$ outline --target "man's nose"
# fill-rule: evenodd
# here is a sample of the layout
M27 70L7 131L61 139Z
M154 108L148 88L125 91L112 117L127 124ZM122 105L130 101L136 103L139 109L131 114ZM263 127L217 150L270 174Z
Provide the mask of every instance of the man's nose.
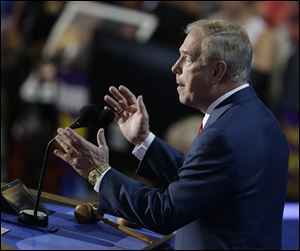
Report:
M182 71L179 63L179 61L178 59L172 67L172 72L175 74L181 74Z

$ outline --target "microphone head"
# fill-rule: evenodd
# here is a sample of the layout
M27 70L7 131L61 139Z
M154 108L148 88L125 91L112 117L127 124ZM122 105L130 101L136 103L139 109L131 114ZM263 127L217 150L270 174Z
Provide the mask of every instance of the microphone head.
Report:
M101 114L99 118L98 125L101 127L105 127L109 124L114 120L114 112L112 110L108 109L104 109Z
M96 105L92 104L87 104L80 109L79 114L80 123L80 127L86 127L98 122L99 117L99 113L100 114L99 110Z
M114 117L114 112L111 110L103 110L100 115L100 112L95 104L88 104L81 108L79 112L79 118L69 126L71 129L75 129L85 127L89 127L93 125L97 125L97 127L105 127L113 121Z

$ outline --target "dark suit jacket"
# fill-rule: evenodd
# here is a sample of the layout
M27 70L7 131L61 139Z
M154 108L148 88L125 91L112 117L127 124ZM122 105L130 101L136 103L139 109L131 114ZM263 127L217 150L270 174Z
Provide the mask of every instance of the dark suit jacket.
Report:
M176 249L281 249L281 230L282 216L285 199L288 164L288 144L275 117L257 97L251 86L236 93L221 103L212 113L202 133L195 138L186 156L156 137L147 151L136 173L157 181L163 185L164 189L155 189L135 181L112 169L105 175L101 183L99 196L100 202L99 210L133 220L154 231L167 234L176 230Z

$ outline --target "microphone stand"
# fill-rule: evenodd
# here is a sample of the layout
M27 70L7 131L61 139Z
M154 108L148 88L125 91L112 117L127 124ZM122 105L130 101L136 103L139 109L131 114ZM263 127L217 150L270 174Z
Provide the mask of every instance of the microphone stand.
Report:
M47 161L48 161L49 151L51 146L55 140L55 138L53 138L47 145L43 162L43 165L40 176L38 188L38 191L35 203L34 210L30 209L26 209L21 211L18 217L18 220L22 223L28 225L43 227L46 227L48 224L48 220L49 218L47 214L43 212L39 211L38 212L40 198L41 196L42 186L44 179ZM78 119L72 123L69 127L69 128L74 129L78 128L83 127L82 122L80 119Z
M38 188L38 192L35 204L34 210L28 209L22 210L19 215L18 220L22 223L27 224L25 225L30 225L42 227L46 227L48 224L48 218L49 218L47 214L38 210L39 204L42 188L43 181L44 179L47 161L48 159L50 146L52 145L55 140L55 138L53 138L48 144L46 150L46 152L44 158L43 165L40 177Z
M46 166L48 158L50 146L52 145L55 140L55 137L47 144L46 152L44 158L43 165L40 177L38 188L38 192L35 204L34 210L30 209L26 209L21 211L18 217L18 219L21 223L34 226L45 227L48 225L48 220L49 218L47 214L38 210L41 193L42 187L43 182L45 174ZM103 125L108 125L114 118L114 113L110 110L104 110L102 113L102 117L98 118L97 108L93 105L87 105L82 108L80 112L82 118L79 118L68 127L74 129L85 127L92 122L95 122L97 118L100 122L101 120ZM97 114L95 118L95 114Z

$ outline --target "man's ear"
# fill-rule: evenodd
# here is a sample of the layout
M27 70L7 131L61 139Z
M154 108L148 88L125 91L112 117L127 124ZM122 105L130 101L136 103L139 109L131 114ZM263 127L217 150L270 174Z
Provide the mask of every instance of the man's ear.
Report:
M213 72L212 79L214 84L220 83L224 77L226 73L227 69L227 64L222 60L215 62Z

